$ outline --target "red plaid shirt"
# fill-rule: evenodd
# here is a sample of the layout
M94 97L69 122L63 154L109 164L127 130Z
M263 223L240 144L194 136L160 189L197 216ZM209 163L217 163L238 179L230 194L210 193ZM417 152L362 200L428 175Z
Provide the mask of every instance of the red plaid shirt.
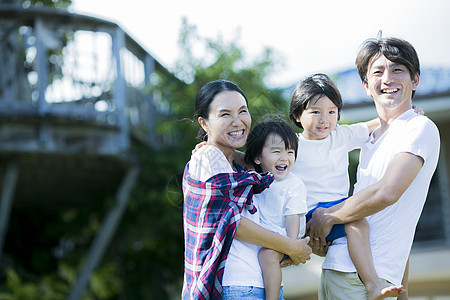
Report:
M253 204L252 199L253 194L260 193L270 185L274 179L273 175L269 173L259 174L235 164L236 173L223 173L215 175L205 182L195 180L190 177L188 163L185 169L183 179L184 207L185 263L184 282L183 286L182 299L221 299L222 288L221 284L225 262L240 219L240 214L245 206L251 213L255 213L256 209Z

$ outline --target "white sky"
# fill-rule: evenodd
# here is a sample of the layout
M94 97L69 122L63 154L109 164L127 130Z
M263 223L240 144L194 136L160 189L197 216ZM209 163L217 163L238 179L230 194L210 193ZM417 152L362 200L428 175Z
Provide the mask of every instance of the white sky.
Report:
M200 36L214 38L221 34L226 42L232 40L236 35L236 31L240 30L239 45L250 58L258 56L266 46L273 49L283 58L268 81L272 87L285 86L293 84L307 75L316 72L334 73L354 67L354 61L358 47L366 38L375 37L379 29L383 30L383 36L394 36L406 39L414 45L419 55L422 67L450 67L450 0L379 0L375 1L355 0L330 0L312 1L290 0L229 0L225 1L199 0L73 0L72 11L106 19L117 23L148 50L160 63L170 70L179 56L179 51L177 47L182 16L186 16L189 23L196 26Z

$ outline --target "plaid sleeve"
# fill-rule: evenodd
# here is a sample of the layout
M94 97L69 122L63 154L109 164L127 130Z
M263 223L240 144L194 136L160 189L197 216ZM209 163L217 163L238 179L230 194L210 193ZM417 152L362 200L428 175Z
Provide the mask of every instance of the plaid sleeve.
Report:
M183 180L184 208L183 207L185 244L185 268L182 299L221 299L221 284L225 262L240 219L240 215L244 206L253 214L256 210L252 201L253 194L262 192L273 180L273 176L269 173L261 174L238 167L236 173L224 173L213 176L205 182L193 180L189 174L188 164L185 169Z

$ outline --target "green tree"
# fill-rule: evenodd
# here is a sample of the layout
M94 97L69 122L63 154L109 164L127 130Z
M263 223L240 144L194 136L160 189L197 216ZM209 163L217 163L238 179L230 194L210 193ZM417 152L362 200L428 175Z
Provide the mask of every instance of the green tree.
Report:
M13 4L22 5L23 7L36 6L45 6L59 8L64 8L64 9L68 7L72 4L72 0L0 0L0 4Z

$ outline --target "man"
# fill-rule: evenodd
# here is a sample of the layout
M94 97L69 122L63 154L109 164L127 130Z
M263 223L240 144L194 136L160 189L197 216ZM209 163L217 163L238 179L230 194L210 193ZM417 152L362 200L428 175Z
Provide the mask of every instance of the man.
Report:
M407 283L408 259L417 223L424 205L430 182L437 165L440 143L439 133L435 124L426 117L415 113L412 108L412 98L419 83L420 67L416 51L407 41L395 38L382 38L365 40L358 53L356 63L359 74L368 95L373 98L381 125L374 131L369 140L361 150L360 160L354 194L345 201L333 207L317 210L308 224L309 236L313 238L315 252L326 248L325 239L333 225L348 223L366 217L370 227L370 242L374 265L378 276L388 284L398 285ZM323 267L319 299L364 299L366 294L364 287L349 256L346 237L336 240L329 248Z

